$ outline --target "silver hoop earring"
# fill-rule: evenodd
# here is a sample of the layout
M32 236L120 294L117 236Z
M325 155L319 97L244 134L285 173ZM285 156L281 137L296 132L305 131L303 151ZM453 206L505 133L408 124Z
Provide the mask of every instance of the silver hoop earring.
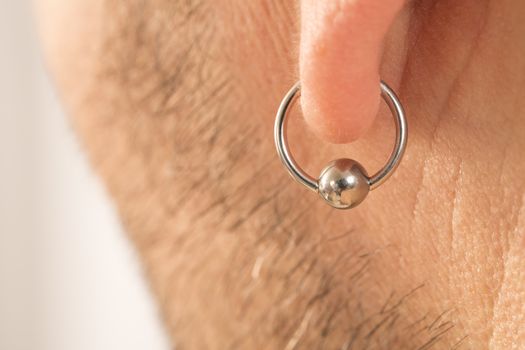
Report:
M331 162L322 170L318 179L311 177L296 163L288 148L286 129L286 119L289 110L300 94L300 82L298 82L287 92L280 105L276 117L274 131L274 136L278 154L284 166L294 179L311 190L318 193L328 204L337 209L351 209L363 201L370 191L376 189L390 177L400 163L406 147L407 139L407 124L403 107L393 90L384 82L380 83L382 97L389 107L394 117L396 128L396 138L394 148L387 163L376 173L369 177L365 169L357 161L350 159L338 159Z

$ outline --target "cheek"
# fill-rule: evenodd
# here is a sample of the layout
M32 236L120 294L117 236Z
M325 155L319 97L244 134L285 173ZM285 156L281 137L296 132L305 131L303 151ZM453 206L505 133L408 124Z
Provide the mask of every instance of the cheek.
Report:
M363 333L360 342L364 348L377 325L398 322L393 313L383 324L381 310L393 288L400 293L390 302L395 305L414 288L392 271L399 257L394 249L383 255L377 250L387 245L377 235L363 232L363 220L358 211L348 215L335 213L314 195L292 182L280 164L275 152L272 133L275 110L283 94L295 80L295 53L285 49L294 41L296 25L294 9L275 1L261 1L242 6L218 6L211 1L194 10L187 1L163 3L164 11L158 11L159 4L140 1L112 1L106 10L104 42L97 53L89 58L93 66L87 71L70 71L63 74L78 77L73 107L75 125L88 149L91 160L105 179L129 234L138 250L172 336L182 348L231 348L233 338L244 348L285 348L301 328L305 348L318 348L320 339L328 347L345 344L350 330ZM290 141L306 159L319 159L318 170L328 159L299 128L295 128ZM406 327L411 318L422 316L413 305L402 310ZM396 342L399 334L392 332L387 335Z
M223 6L217 9L217 19L220 23L221 33L225 58L223 62L231 73L236 82L245 93L242 97L248 102L257 104L252 108L259 111L252 117L245 118L259 118L264 115L269 119L273 119L274 109L282 94L297 78L298 32L299 14L293 1L257 0L248 2L235 0L235 5L231 6L231 1L226 1L230 6Z

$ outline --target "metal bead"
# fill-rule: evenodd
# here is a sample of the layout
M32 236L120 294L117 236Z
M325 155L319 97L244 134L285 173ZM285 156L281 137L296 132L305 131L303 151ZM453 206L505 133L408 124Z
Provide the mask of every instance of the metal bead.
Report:
M339 209L349 209L355 207L364 200L370 190L369 179L366 170L356 161L349 159L339 159L329 163L322 171L318 181L318 194L332 206Z

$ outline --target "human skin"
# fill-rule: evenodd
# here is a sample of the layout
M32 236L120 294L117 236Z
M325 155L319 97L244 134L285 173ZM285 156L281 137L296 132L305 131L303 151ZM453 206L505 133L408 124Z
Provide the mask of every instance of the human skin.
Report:
M525 345L525 107L522 89L525 83L525 3L520 0L424 0L407 2L400 11L398 1L380 16L394 20L391 27L365 20L355 30L356 42L367 42L367 28L375 34L362 62L370 62L367 75L361 79L359 65L344 64L335 53L324 56L309 55L309 38L300 20L316 23L316 12L307 12L313 1L232 1L40 0L38 7L44 51L66 108L95 169L102 176L141 259L174 345L179 349L522 349ZM304 74L307 95L302 102L307 123L295 112L289 128L291 149L305 169L315 175L329 160L349 154L372 172L383 164L393 143L393 121L383 104L375 118L379 95L348 96L348 106L314 87L316 82L360 93L351 83L359 80L371 89L379 76L392 85L405 105L409 123L409 142L404 160L392 178L352 211L337 211L289 178L276 156L272 136L275 111L285 91ZM325 43L332 50L348 48L326 35ZM350 145L333 145L315 138L314 133L331 142L359 139ZM355 23L344 14L346 25L334 30L341 34ZM319 33L329 33L331 21L319 22ZM332 68L309 65L335 61ZM346 108L354 113L342 124Z

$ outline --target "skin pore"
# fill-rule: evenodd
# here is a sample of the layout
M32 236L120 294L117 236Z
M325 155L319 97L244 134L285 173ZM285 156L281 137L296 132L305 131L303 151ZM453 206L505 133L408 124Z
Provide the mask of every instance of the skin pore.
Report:
M359 77L349 74L345 83L334 74L344 62L336 62L323 73L300 65L323 56L308 57L300 22L307 5L299 1L183 0L40 0L38 8L44 50L66 108L94 167L102 176L141 259L176 349L519 349L525 345L525 127L523 89L525 82L525 3L520 0L414 0L383 15L394 18L384 40L378 36L369 53L381 52L379 75L395 89L405 106L409 120L409 144L404 160L392 178L352 211L335 211L289 178L275 154L272 129L275 111L284 93L303 73L324 88L328 81L349 88ZM329 160L350 155L372 172L385 162L393 142L393 122L383 103L371 129L362 135L373 120L377 95L361 110L358 103L369 94L349 99L349 108L310 85L312 109L306 126L298 109L290 123L290 145L297 159L309 173L316 174ZM333 133L346 112L342 107L364 111L361 127ZM315 138L314 132L334 142L360 137L356 143L335 146Z

